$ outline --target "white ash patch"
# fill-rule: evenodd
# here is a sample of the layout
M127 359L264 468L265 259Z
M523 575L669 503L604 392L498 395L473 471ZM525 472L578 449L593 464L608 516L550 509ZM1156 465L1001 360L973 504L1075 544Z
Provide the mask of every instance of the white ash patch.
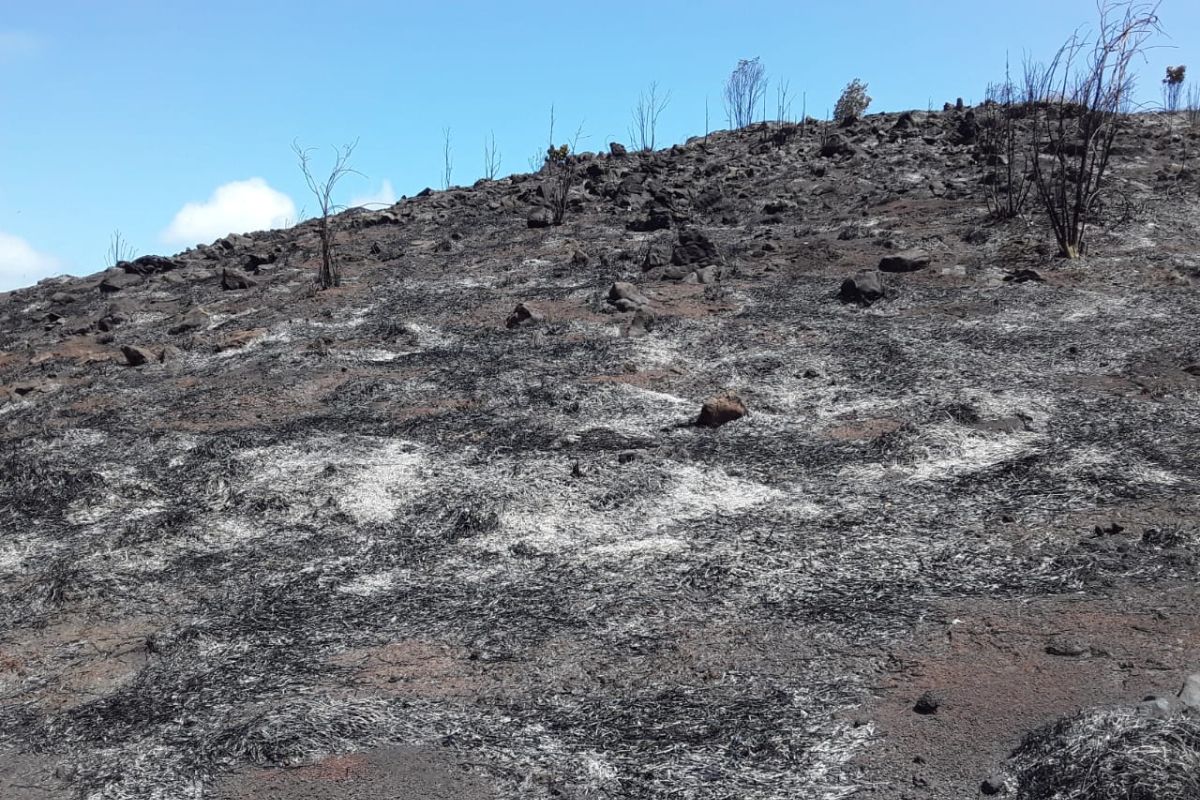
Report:
M340 508L362 522L391 521L401 499L415 493L421 483L421 471L427 460L419 446L404 440L363 438L342 440L332 437L319 437L300 444L291 444L251 450L241 454L240 458L251 463L251 488L270 488L281 494L290 495L297 514L324 496L334 498Z
M388 571L363 574L339 586L336 590L342 593L362 597L370 597L385 593L391 589L396 583L396 576L394 571Z
M719 516L740 514L764 504L784 501L785 493L756 482L728 475L724 470L676 463L670 469L664 486L658 491L635 497L609 510L599 510L589 505L579 489L559 498L528 497L525 504L511 503L500 516L500 530L480 543L486 548L502 552L514 540L520 540L540 549L584 554L617 556L633 554L678 552L688 546L677 527L688 522Z
M913 463L899 464L869 464L847 467L840 472L843 479L881 482L899 480L917 483L944 480L972 473L1014 460L1034 451L1045 436L1035 433L987 433L953 424L946 424L923 427L914 447L917 451L924 450L924 456Z

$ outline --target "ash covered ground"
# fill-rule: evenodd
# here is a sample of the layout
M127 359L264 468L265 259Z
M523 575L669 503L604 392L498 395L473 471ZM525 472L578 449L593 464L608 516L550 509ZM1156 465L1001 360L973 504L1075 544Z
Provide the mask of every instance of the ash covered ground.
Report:
M565 224L531 229L526 219L542 202L539 176L519 175L337 217L344 285L316 292L316 223L248 236L0 295L0 793L5 798L724 798L972 798L1031 730L1079 710L1172 696L1200 663L1200 458L1200 216L1190 158L1200 136L1182 117L1134 116L1122 136L1087 259L1060 261L1042 219L988 223L977 147L965 140L959 112L871 115L828 140L819 126L774 126L714 134L662 152L580 157ZM838 299L842 281L916 247L927 255L914 271L882 273L884 297L868 306ZM704 400L732 392L750 413L717 429L693 425ZM620 311L610 287L621 281L635 290Z

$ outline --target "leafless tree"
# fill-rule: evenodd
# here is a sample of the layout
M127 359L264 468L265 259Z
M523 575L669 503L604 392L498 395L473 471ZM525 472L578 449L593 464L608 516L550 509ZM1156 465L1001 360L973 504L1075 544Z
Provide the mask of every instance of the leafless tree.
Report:
M756 109L766 90L766 73L759 57L751 59L741 59L725 83L724 95L727 117L731 126L740 129L752 124Z
M629 130L631 142L636 149L651 151L655 149L657 124L659 116L670 102L670 91L660 97L656 80L650 83L648 89L639 94L638 101L632 112L632 123Z
M980 112L978 151L982 160L989 211L996 219L1011 219L1021 215L1032 186L1027 177L1030 155L1027 147L1022 120L1028 113L1028 106L1021 91L1012 81L1007 62L1004 82L989 85Z
M1092 42L1075 33L1062 47L1046 67L1026 67L1027 96L1033 98L1030 123L1029 159L1037 194L1048 217L1062 256L1073 259L1084 254L1087 227L1096 210L1113 151L1113 145L1124 120L1134 85L1133 59L1144 52L1149 37L1160 30L1157 14L1158 3L1104 0L1099 4L1099 23Z
M453 165L451 141L451 129L447 127L443 129L443 173L442 177L443 189L449 189L451 184L451 178Z
M791 113L791 102L789 98L790 82L786 81L780 81L777 85L776 89L777 121L782 124L789 121Z
M1189 123L1193 125L1200 124L1200 85L1195 85L1188 88L1185 110Z
M334 149L334 161L328 176L323 181L313 175L312 155L316 148L303 148L295 141L292 148L296 154L307 185L317 202L320 213L319 236L321 248L321 264L318 274L318 282L323 290L341 284L340 269L334 254L334 230L331 217L340 208L333 203L332 196L337 183L348 174L361 174L348 165L358 140Z
M501 163L501 154L496 145L493 131L484 142L484 175L487 180L494 180L498 177Z
M1178 111L1182 89L1185 81L1186 71L1185 65L1167 66L1166 71L1166 76L1162 82L1162 90L1165 110L1170 113Z
M136 252L124 238L119 229L113 231L107 253L107 266L111 268L123 262L132 260L136 256Z
M556 118L553 104L550 110L549 143L541 170L543 174L542 193L551 210L554 225L562 225L569 206L569 194L576 180L574 158L582 132L582 122L578 128L570 144L555 145L554 133Z

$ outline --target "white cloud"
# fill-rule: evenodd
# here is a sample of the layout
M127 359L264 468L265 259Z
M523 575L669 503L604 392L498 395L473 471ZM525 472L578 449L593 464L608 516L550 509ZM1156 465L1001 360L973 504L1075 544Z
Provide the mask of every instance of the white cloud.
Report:
M30 33L19 31L0 31L0 62L29 56L38 52L42 46L42 39Z
M234 181L218 187L208 201L187 203L176 215L162 235L163 242L178 245L212 241L231 233L242 233L281 227L294 222L297 217L296 206L290 197L272 188L262 178L251 178L243 181Z
M37 251L25 240L17 236L0 232L0 291L4 291L30 285L40 279L57 271L61 268L60 262L53 257Z
M396 197L395 192L390 180L384 179L378 191L364 195L355 197L349 204L352 207L363 206L376 209L381 205L385 205L390 206L396 202Z

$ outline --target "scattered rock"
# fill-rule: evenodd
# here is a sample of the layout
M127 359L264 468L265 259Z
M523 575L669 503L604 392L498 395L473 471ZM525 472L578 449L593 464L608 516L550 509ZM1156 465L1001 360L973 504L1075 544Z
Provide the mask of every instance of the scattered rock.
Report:
M183 315L179 322L169 328L169 333L175 335L208 327L210 316L204 310L199 307L194 307Z
M624 332L625 336L633 338L646 335L653 329L657 319L656 315L649 309L644 307L639 307L635 312L633 317Z
M1036 282L1044 282L1044 278L1034 269L1023 268L1008 272L1002 281L1015 283Z
M609 145L610 155L617 157L622 157L626 155L627 151L626 147L619 143L615 142L611 142Z
M68 292L59 291L50 295L50 302L57 305L69 304L75 302L76 296Z
M535 325L544 321L545 318L544 313L528 303L522 302L517 305L506 321L506 328L513 329L518 327Z
M222 272L221 286L223 290L243 290L256 286L258 282L239 270L230 268L225 268Z
M134 367L140 366L150 362L159 361L159 356L151 350L147 348L138 346L125 345L121 347L122 354L125 358L128 365Z
M1165 719L1169 718L1174 715L1175 709L1175 705L1172 698L1160 697L1151 695L1146 697L1137 705L1137 712L1141 715L1154 718Z
M935 715L943 704L943 700L939 694L931 690L923 693L917 700L912 709L917 713L924 715Z
M741 398L734 394L724 394L709 399L703 404L698 418L695 424L700 427L708 427L715 428L744 417L748 412L747 408Z
M1065 637L1052 639L1045 647L1045 652L1050 655L1062 657L1076 657L1090 653L1090 648L1083 643L1073 638Z
M931 262L931 257L926 251L917 249L910 249L886 256L881 259L878 269L883 272L900 273L912 272L923 269L929 266Z
M544 207L538 207L529 212L527 219L527 227L533 229L547 228L552 226L553 222L553 215L551 211Z
M113 293L131 288L143 283L144 279L140 274L121 271L113 272L105 277L99 285L99 290L103 293Z
M984 795L989 796L993 796L1001 794L1007 791L1007 779L1002 775L996 775L990 776L983 781L980 786L980 792Z
M657 268L666 266L670 263L671 257L671 250L668 244L661 242L655 242L648 246L643 257L641 266L644 272Z
M137 258L132 261L123 261L118 265L127 272L144 276L168 272L180 268L182 263L173 259L156 255L146 255Z
M885 289L880 274L872 270L864 270L844 280L839 291L839 298L844 303L855 303L865 307L885 297Z
M853 156L857 151L855 147L841 134L834 133L825 138L820 149L820 155L827 158L842 156Z
M684 228L679 232L677 241L672 252L672 263L677 266L698 265L706 265L720 261L716 246L710 239L700 231L693 228Z
M631 231L638 232L649 232L671 228L671 216L665 209L657 208L648 212L647 216L632 220L626 224L626 228Z
M1200 673L1193 673L1186 678L1184 685L1178 696L1180 702L1185 706L1195 712L1200 712Z
M649 299L633 284L626 282L616 282L610 288L608 295L608 302L624 311L633 311L650 303Z

